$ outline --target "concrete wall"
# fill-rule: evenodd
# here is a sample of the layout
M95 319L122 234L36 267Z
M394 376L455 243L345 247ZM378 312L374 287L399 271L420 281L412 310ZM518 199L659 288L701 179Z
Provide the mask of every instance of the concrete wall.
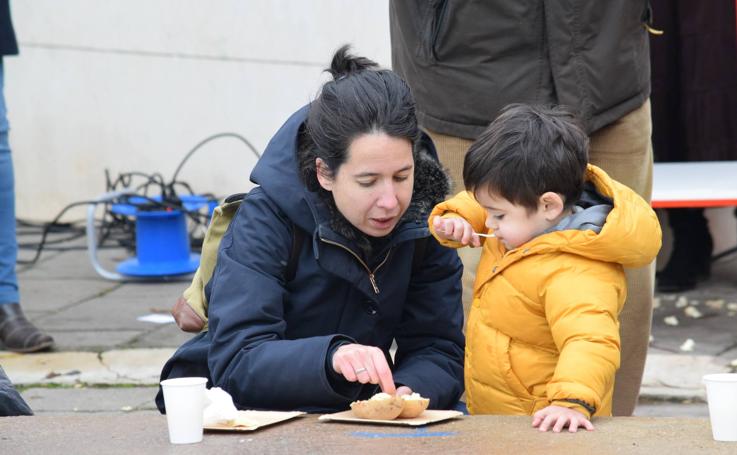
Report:
M356 52L370 57L386 67L390 64L387 0L11 0L12 14L22 54L6 59L6 94L11 125L10 141L14 153L19 217L47 221L69 202L94 198L105 192L104 168L114 175L125 171L160 172L168 181L182 158L195 144L214 133L233 131L245 137L261 152L274 132L291 112L314 97L326 75L322 73L335 49L345 43L352 43ZM250 188L248 177L256 158L241 142L231 138L214 141L196 153L178 176L194 185L196 191L225 195ZM68 219L82 218L84 211L80 207Z

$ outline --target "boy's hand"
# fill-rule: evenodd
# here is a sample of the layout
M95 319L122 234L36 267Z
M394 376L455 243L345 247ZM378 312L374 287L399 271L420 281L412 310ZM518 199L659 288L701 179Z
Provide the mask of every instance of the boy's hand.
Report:
M433 227L434 231L439 238L458 242L464 245L469 245L473 247L481 247L481 242L479 236L475 235L472 226L464 219L456 217L444 218L436 215L433 219Z
M569 432L576 432L579 427L585 428L590 431L595 429L593 425L581 412L564 407L551 405L537 412L533 416L533 421L532 426L537 428L541 431L547 431L552 425L552 431L558 433L567 425Z

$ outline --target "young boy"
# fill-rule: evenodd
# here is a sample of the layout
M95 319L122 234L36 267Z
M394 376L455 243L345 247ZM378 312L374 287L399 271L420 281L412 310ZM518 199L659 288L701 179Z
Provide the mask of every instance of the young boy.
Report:
M569 113L562 109L519 105L507 106L470 148L465 158L463 175L466 191L436 206L430 217L432 234L445 246L483 246L466 333L465 376L468 409L473 414L533 414L533 427L560 432L566 425L571 433L582 427L592 431L591 417L611 415L614 378L620 359L618 316L627 295L623 267L638 267L652 262L661 246L661 231L655 213L641 197L588 162L588 138ZM491 232L492 238L478 236Z

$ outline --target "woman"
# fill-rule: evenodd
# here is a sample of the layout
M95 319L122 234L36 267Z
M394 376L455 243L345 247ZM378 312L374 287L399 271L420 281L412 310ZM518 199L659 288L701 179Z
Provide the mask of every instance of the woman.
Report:
M329 70L335 80L325 83L317 100L292 115L272 139L250 178L258 185L243 202L221 243L215 274L206 288L209 304L209 331L184 344L162 370L162 378L200 375L229 392L238 408L298 409L317 411L346 409L351 401L368 398L379 390L400 394L416 392L430 399L431 408L453 408L463 391L463 340L460 279L462 268L455 252L441 247L429 234L425 221L433 205L443 199L448 188L447 178L437 163L431 142L418 131L410 88L393 72L377 69L374 61L349 55L347 46L336 52ZM304 238L293 279L284 279L295 229L302 229ZM393 363L388 352L394 340L397 348ZM161 393L156 401L163 412Z

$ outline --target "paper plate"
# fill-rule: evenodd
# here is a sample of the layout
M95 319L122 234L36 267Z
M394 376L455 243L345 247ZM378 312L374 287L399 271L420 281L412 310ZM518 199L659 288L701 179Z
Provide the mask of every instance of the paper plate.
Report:
M226 425L220 424L203 426L205 430L246 432L253 431L263 427L292 419L305 414L305 412L295 411L285 412L277 411L240 410L238 414L235 425Z
M463 412L450 410L427 410L417 417L409 419L381 420L357 418L351 410L345 411L319 416L319 421L328 421L354 423L380 424L385 425L414 426L420 426L443 421L463 416Z

